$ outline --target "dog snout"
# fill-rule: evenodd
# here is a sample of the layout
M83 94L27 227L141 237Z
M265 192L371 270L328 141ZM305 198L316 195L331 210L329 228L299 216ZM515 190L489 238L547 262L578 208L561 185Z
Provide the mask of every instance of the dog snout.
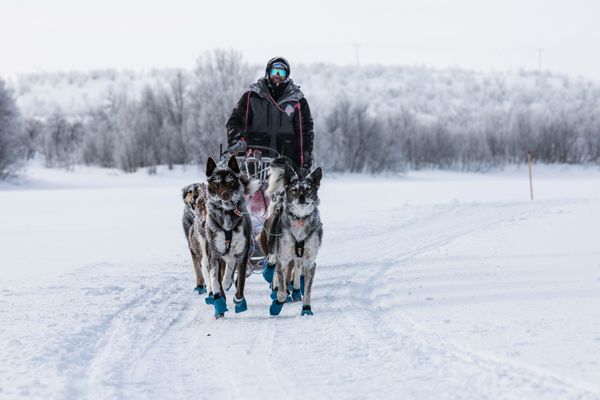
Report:
M221 194L221 198L226 201L230 200L231 196L231 193L227 192L222 192Z
M300 195L298 200L300 204L305 204L306 202L306 197L304 195Z

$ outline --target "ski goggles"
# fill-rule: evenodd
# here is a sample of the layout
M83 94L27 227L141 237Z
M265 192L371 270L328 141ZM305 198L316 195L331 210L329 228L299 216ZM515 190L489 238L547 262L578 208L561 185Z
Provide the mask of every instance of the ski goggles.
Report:
M278 75L281 77L285 78L287 75L287 71L283 68L272 68L270 72L270 75L273 76Z

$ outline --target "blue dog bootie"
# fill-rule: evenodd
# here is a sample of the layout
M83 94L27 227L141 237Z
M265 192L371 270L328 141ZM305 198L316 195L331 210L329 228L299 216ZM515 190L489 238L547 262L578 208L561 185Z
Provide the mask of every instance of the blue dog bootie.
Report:
M205 299L205 303L208 305L213 305L214 303L214 297L212 292L211 291Z
M264 279L269 283L271 283L273 279L275 269L275 265L268 263L265 259L266 266L263 271L262 274Z
M235 313L239 313L243 312L247 310L247 303L244 297L241 297L243 298L238 300L234 295L234 299L233 299L235 306Z
M312 317L313 313L310 305L304 305L301 312L301 316L311 315Z
M228 311L226 303L226 298L219 294L215 296L214 297L214 302L213 304L215 312L215 318L217 319L221 317L224 317L224 312Z
M199 295L203 294L207 292L206 287L204 284L199 284L194 288L194 292L195 292Z
M300 301L302 297L300 289L293 289L292 292L291 297L293 302Z
M279 301L275 299L272 303L269 310L271 316L275 316L279 315L282 309L285 302L279 302Z

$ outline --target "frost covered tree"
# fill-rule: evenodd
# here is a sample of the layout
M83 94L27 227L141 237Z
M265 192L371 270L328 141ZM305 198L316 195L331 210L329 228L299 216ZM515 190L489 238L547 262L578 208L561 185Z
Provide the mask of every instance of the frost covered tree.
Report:
M315 124L315 161L325 167L341 171L397 171L409 168L448 168L478 170L527 161L527 150L532 150L537 161L552 163L600 163L600 84L558 74L527 72L483 73L452 68L438 69L416 66L343 66L327 64L299 65L294 66L293 78L309 96ZM218 50L200 55L193 71L179 70L154 70L141 73L110 70L85 73L37 73L22 77L16 86L20 107L26 119L25 130L35 144L28 153L52 150L44 146L48 123L58 127L52 112L60 107L66 121L82 121L84 140L75 141L72 153L88 164L118 167L128 171L144 166L193 162L204 163L208 155L215 155L225 138L224 125L233 107L249 83L263 72L263 66L247 66L240 52ZM127 102L113 106L104 98L94 95L99 87L129 94ZM79 93L82 101L56 94Z
M191 91L191 120L186 139L196 161L204 162L208 155L215 154L219 144L225 142L226 137L225 124L230 115L232 110L239 98L253 78L252 73L253 69L248 66L240 52L232 50L215 50L204 54L198 58L194 72Z
M80 152L83 135L83 124L79 121L70 121L61 113L57 111L46 123L42 138L41 151L47 167L57 167L70 168L77 164L81 161L80 156Z
M26 155L27 150L25 145L23 136L21 135L19 123L20 115L16 105L12 91L7 88L4 81L0 78L0 179L3 179L13 174L18 168L22 160Z
M114 124L113 115L103 108L99 108L90 111L87 120L85 131L85 135L82 145L82 159L85 164L90 165L97 165L108 168L115 166L115 160L116 138Z
M186 78L182 72L178 71L175 77L171 79L167 88L163 88L160 95L165 115L165 123L163 140L164 144L163 149L163 157L170 169L175 164L182 164L188 162L188 155L185 142L185 131L188 118L189 109L188 100L188 83Z

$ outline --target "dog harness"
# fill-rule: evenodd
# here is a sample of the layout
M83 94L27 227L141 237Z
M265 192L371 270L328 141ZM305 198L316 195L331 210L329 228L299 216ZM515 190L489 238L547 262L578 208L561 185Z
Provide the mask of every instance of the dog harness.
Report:
M224 253L221 255L225 255L229 253L231 247L232 235L232 230L226 230L224 231L225 235L225 244L226 248Z
M296 256L300 258L303 257L304 252L304 248L305 240L295 242L295 250Z
M233 227L231 230L227 230L222 227L212 216L213 222L223 230L225 237L225 251L220 255L222 256L226 255L230 252L233 233L233 232L240 224L243 218L239 218L237 222ZM237 207L232 211L236 216L240 217L244 214L243 213L237 209Z
M309 239L310 236L314 233L317 228L318 227L314 227L306 236L303 240L299 240L291 233L290 233L295 242L295 253L298 258L299 258L303 257L304 253L304 251L305 241ZM293 224L298 228L299 228L304 225L304 219L302 218L292 218L297 221L293 222Z

